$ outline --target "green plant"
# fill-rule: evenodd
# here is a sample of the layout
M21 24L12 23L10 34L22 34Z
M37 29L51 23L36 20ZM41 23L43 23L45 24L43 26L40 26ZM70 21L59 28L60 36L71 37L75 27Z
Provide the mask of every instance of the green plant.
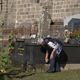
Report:
M8 49L10 54L11 54L14 48L15 36L13 32L12 31L9 35L9 39L8 42L9 40L9 45Z
M9 67L11 62L10 59L8 49L8 47L4 48L3 48L0 54L0 71L3 72Z
M0 16L0 27L2 27L2 25L4 22L4 17L2 16Z
M5 72L11 65L10 54L9 49L12 49L13 48L12 43L13 38L12 36L11 38L12 34L10 34L9 39L9 44L7 46L2 48L0 54L0 70L1 72Z

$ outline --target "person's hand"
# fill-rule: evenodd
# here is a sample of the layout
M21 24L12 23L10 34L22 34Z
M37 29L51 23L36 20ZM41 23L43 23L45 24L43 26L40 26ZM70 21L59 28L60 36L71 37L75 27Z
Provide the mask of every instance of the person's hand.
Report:
M47 64L49 60L46 58L45 61Z

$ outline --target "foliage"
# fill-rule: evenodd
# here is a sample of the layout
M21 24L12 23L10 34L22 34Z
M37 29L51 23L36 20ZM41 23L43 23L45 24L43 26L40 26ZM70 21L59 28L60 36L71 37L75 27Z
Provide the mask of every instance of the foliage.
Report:
M3 48L0 54L0 71L3 72L7 69L5 68L8 68L11 62L10 61L8 49L8 47L4 48Z
M79 38L80 38L80 29L78 29L78 30L73 32L73 36Z
M13 33L10 33L9 38L9 44L5 47L3 47L0 53L0 70L1 72L5 72L7 68L9 68L11 65L10 54L12 51L12 50L14 47L12 43L13 43L13 37L14 39Z
M14 46L15 36L13 32L12 31L9 35L9 53L11 54L14 48Z
M2 27L3 22L4 24L4 20L3 16L1 17L0 18L0 27Z

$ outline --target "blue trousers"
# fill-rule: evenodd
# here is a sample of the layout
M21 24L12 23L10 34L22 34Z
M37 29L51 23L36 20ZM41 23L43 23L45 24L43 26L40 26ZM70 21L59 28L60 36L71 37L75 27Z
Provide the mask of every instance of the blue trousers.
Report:
M54 71L55 72L59 70L58 58L57 54L54 58L50 59L50 65L48 70L50 71Z

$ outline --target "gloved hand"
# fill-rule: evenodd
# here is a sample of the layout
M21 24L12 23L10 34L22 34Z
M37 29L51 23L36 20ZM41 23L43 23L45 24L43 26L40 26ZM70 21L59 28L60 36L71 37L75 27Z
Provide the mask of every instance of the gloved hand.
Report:
M49 59L45 59L45 60L46 65L49 61Z

